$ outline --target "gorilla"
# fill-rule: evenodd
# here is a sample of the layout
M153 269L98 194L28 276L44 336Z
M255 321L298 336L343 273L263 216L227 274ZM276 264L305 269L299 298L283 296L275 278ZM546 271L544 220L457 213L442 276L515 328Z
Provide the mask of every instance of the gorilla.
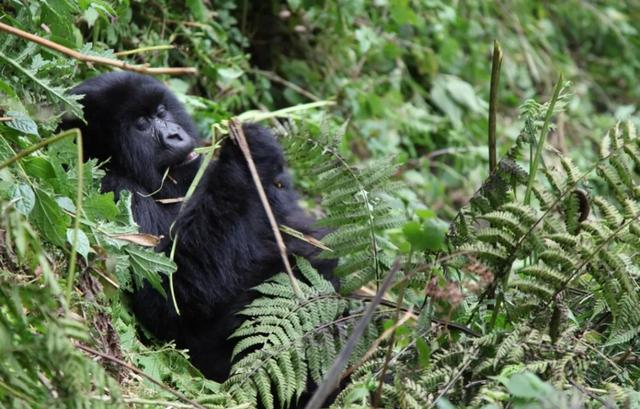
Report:
M86 124L77 120L64 123L63 128L79 127L83 135L85 157L106 161L102 191L115 193L116 201L123 190L132 192L132 214L141 232L164 236L156 250L168 254L176 239L174 288L180 315L176 314L170 298L153 289L147 281L131 295L133 312L143 327L161 341L175 340L177 347L188 349L191 361L207 377L221 383L229 374L234 340L227 339L242 321L236 313L257 296L251 289L284 269L275 239L243 155L234 142L228 139L223 145L218 158L209 165L194 194L183 207L180 203L163 204L156 199L184 197L201 163L201 158L193 151L197 144L196 128L180 102L162 83L150 77L126 72L113 72L89 79L72 90L72 94L82 94ZM266 129L254 124L244 124L243 130L277 222L319 239L325 233L312 227L314 220L301 209L286 167L282 149L272 134ZM316 258L320 250L306 242L285 236L285 243L290 257L300 256L309 260L318 271L337 285L331 274L337 260ZM169 295L167 277L162 284Z

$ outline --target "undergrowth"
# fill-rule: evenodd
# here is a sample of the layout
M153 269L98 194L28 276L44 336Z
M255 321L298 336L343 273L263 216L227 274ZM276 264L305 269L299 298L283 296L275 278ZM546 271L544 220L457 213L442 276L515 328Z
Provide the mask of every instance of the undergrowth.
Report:
M419 139L433 125L437 135L459 135L462 119L475 119L484 109L460 77L437 75L429 97L440 95L440 119L424 104L425 84L414 81L415 70L431 73L428 58L440 53L402 36L400 43L412 45L409 57L388 46L363 24L348 40L357 39L364 72L343 94L329 120L321 118L316 109L333 103L298 104L277 114L244 113L244 118L294 117L278 136L310 210L321 212L320 224L332 231L323 241L326 257L339 257L340 294L303 260L298 260L302 297L295 296L284 273L255 288L262 296L242 311L245 321L236 332L238 361L222 385L203 379L181 352L170 345L143 344L125 295L146 280L159 287L162 274L172 274L176 266L166 257L152 251L156 238L137 232L126 193L118 202L98 189L103 172L96 161L81 162L77 132L55 133L61 115L80 115L79 102L66 91L83 77L96 74L73 60L12 36L0 35L0 400L8 408L165 406L177 408L279 406L297 402L308 382L321 383L395 263L399 263L399 272L353 352L343 364L342 385L333 407L444 408L512 408L640 407L640 304L638 298L640 225L640 138L633 122L619 122L602 137L599 126L580 117L579 126L561 128L576 100L563 83L557 101L542 104L527 98L520 108L518 124L523 127L494 170L448 224L420 204L403 180L417 171L403 160L415 157L424 146L439 147ZM251 74L263 79L248 80L249 62L241 50L254 44L242 35L246 20L237 21L233 2L213 2L221 6L215 14L199 1L186 2L194 21L177 25L175 7L167 2L169 18L162 23L138 12L150 2L31 2L28 7L16 0L0 6L1 20L87 53L115 57L109 46L128 48L160 43L168 24L178 49L148 57L152 63L194 64L201 70L192 95L187 95L188 80L166 80L191 109L202 130L223 129L232 113L270 102L271 90L279 101L293 103L309 89L270 90L259 69ZM569 156L547 144L539 146L546 116L557 118L550 134L572 128L597 145L597 155ZM389 84L388 92L367 102L353 90L366 89L375 77L371 62L382 60L385 50L397 61L411 60L399 83ZM414 11L413 2L393 2L393 14L367 15L386 28L409 27L424 16ZM380 153L371 117L362 117L365 110L385 115L384 131L404 129L411 137ZM415 96L399 108L419 119L410 124L388 122L405 87ZM334 88L354 56L336 53L327 59L340 73L325 82ZM299 72L305 82L316 75L304 62L276 63L283 73ZM446 19L448 6L437 1L429 6L451 28L463 23ZM357 13L358 4L343 9L339 29ZM535 178L529 170L537 148L542 152ZM636 44L618 36L628 55ZM314 46L323 50L334 35L328 35ZM487 18L484 9L474 6L466 11ZM353 124L342 120L350 111L357 113ZM535 53L532 65L539 67L544 56ZM471 113L462 114L460 104L471 104ZM469 98L454 101L456 88ZM318 13L322 6L312 3L308 13ZM289 2L290 9L299 14L298 2ZM551 7L555 19L564 6ZM136 51L129 61L145 61ZM370 151L361 154L363 137ZM357 160L374 152L372 161ZM310 53L301 46L296 56Z

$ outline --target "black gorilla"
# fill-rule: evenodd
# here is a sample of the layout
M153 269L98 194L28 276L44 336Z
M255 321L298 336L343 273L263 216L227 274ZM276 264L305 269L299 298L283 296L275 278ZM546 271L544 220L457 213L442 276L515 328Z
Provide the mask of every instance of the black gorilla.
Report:
M82 94L86 125L79 122L63 124L64 128L79 126L83 132L85 153L88 158L108 159L102 191L114 191L117 198L122 189L133 192L132 211L141 232L165 236L157 250L168 253L172 246L169 229L174 220L171 237L177 237L175 259L178 269L174 276L174 286L180 315L176 314L171 302L147 283L132 295L133 310L139 321L160 340L175 340L178 347L189 349L191 360L208 378L221 382L228 376L234 341L226 339L240 323L236 313L256 296L250 289L284 269L274 237L243 156L234 142L227 140L221 149L218 160L209 165L193 196L180 212L180 204L161 204L155 200L184 196L202 160L192 151L197 144L195 127L182 106L167 88L155 79L133 73L113 72L87 80L73 90L73 94ZM277 222L316 237L323 235L311 227L313 220L297 205L297 197L286 169L282 149L268 130L254 124L242 126ZM322 274L329 276L335 265L335 260L315 259L318 249L303 241L285 237L288 253L308 258ZM168 167L169 177L161 181Z

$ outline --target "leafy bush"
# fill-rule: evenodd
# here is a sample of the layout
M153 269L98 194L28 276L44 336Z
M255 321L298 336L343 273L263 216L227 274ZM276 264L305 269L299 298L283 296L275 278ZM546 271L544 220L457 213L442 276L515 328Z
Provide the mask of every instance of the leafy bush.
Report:
M163 274L173 274L175 263L152 250L156 237L137 233L127 194L118 203L98 189L104 172L94 160L82 163L79 132L56 133L61 115L82 115L78 100L66 93L72 85L103 70L12 35L0 35L0 359L0 402L7 407L100 407L157 405L179 407L269 407L296 402L309 378L320 384L370 306L376 307L373 318L342 366L343 388L335 400L335 407L568 407L640 407L638 279L640 142L635 126L640 46L635 26L640 10L634 3L612 2L599 6L573 1L549 4L530 0L514 2L508 10L502 2L462 2L454 5L438 0L237 2L228 0L59 2L10 0L0 5L0 21L94 57L126 59L132 65L197 67L198 75L164 78L186 104L206 137L219 134L234 113L245 119L272 120L310 210L323 212L322 224L335 230L323 242L340 260L341 295L301 260L301 299L293 293L284 274L256 288L263 295L242 313L247 319L235 334L242 356L225 384L205 380L172 345L144 345L125 296L145 279L158 287ZM501 161L490 175L485 161L490 44L499 37L504 51L498 122ZM541 105L530 97L551 94L557 71L564 71L574 84L560 84L558 98ZM374 296L395 266L399 267L391 287L378 306ZM549 144L545 121L553 115Z

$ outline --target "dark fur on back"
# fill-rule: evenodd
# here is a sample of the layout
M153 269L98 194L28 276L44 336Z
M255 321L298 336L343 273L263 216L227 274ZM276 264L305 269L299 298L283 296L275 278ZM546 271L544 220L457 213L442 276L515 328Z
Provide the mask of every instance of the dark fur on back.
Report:
M167 152L151 129L141 133L132 128L137 118L154 116L162 104L168 113L162 120L186 131L195 147L196 133L194 125L182 106L166 87L152 78L130 73L109 73L86 81L73 90L77 94L85 94L83 101L87 125L69 122L63 127L80 126L83 132L86 157L108 160L103 186L104 191L120 192L125 189L133 193L133 215L142 232L165 236L158 250L168 253L172 245L169 236L169 227L175 221L172 236L177 238L175 259L178 269L174 277L174 286L181 315L177 315L171 303L147 283L132 295L133 309L140 322L159 340L175 340L178 347L188 348L192 362L209 378L222 382L228 375L235 341L227 339L240 322L236 313L256 296L251 288L284 269L269 223L241 152L232 141L227 140L223 146L218 160L209 165L193 196L180 212L180 204L161 204L155 199L184 196L200 163L199 159L184 162L185 152ZM242 126L278 223L319 238L323 233L312 228L313 221L300 207L287 170L281 147L269 131L255 124ZM289 253L307 258L322 273L328 276L335 266L335 261L315 259L318 249L299 239L285 237ZM171 179L164 182L162 189L151 197L146 196L160 188L165 163L169 163ZM165 279L164 286L169 294Z

